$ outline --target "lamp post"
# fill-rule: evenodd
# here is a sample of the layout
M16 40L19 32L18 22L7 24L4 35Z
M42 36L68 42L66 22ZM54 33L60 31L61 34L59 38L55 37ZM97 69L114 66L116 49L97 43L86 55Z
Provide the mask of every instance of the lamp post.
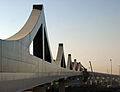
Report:
M112 85L112 59L110 59L111 65L111 87Z
M120 64L119 66L119 76L120 74Z

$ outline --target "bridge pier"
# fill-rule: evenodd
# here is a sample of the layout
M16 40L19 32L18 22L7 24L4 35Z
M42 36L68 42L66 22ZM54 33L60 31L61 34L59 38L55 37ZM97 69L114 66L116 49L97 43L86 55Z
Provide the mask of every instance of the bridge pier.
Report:
M33 91L31 92L46 92L46 87L44 86L40 86L33 88Z
M64 80L60 80L59 83L59 92L65 92L65 84Z

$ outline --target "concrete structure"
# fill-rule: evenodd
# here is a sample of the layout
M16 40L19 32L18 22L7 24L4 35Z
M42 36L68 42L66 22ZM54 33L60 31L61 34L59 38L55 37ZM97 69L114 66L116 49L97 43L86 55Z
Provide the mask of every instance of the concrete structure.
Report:
M66 68L65 59L64 53L63 44L59 44L57 57L55 63L60 67Z
M120 76L118 75L114 75L102 73L93 72L89 72L89 76L90 75L87 81L88 85L93 85L106 86L110 85L110 86L114 86L115 87L116 86L120 86ZM112 76L112 80L113 84L111 85L111 76ZM93 79L93 75L94 73L94 77Z
M73 70L72 69L72 65L71 54L68 54L68 58L67 65L67 69Z
M64 55L63 44L59 44L59 47L57 57L55 62L54 62L52 57L48 39L47 35L47 31L45 20L43 5L34 5L30 16L23 28L17 33L11 37L7 39L3 40L0 40L0 92L17 92L32 88L55 80L58 80L62 78L66 78L72 76L77 76L77 75L81 76L81 73L79 72L74 72L74 71L67 68L64 67L66 67ZM33 55L30 54L29 47L32 41L33 41Z
M57 57L55 61L53 60L51 52L47 35L47 31L45 20L43 5L34 5L30 16L28 20L22 29L17 33L11 37L7 39L3 40L0 40L0 92L27 92L23 90L33 89L28 91L36 92L39 90L45 91L45 90L44 86L41 86L41 85L52 82L57 80L64 79L72 77L78 77L82 76L82 71L77 71L77 65L75 60L74 70L71 70L71 55L68 55L68 59L67 69L66 66L65 62L64 53L63 44L59 44L58 52ZM29 47L33 40L33 55L30 54ZM64 91L64 90L63 86L60 86L60 90ZM62 83L59 84L62 85Z
M74 59L74 62L72 62L73 71L77 71L78 69L76 59Z

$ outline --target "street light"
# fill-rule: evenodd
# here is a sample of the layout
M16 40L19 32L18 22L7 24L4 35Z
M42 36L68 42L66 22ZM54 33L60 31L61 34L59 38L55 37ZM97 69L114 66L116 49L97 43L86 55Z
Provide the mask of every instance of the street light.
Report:
M120 74L120 64L119 66L119 76Z
M111 65L111 87L112 85L112 59L110 59Z

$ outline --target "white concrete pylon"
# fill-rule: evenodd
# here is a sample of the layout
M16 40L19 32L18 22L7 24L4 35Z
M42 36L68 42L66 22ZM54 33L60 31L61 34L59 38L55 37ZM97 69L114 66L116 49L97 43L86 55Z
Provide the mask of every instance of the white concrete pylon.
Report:
M74 59L74 63L73 70L76 71L77 71L77 64L76 59Z
M77 69L78 67L77 71L80 71L80 63L76 63L78 64L78 66Z
M66 68L65 59L64 52L63 45L64 44L60 43L58 49L57 57L55 62L59 67L63 67Z
M78 71L81 71L81 62L79 62L78 65Z
M68 54L68 58L67 65L67 69L73 70L72 69L72 65L71 54Z

